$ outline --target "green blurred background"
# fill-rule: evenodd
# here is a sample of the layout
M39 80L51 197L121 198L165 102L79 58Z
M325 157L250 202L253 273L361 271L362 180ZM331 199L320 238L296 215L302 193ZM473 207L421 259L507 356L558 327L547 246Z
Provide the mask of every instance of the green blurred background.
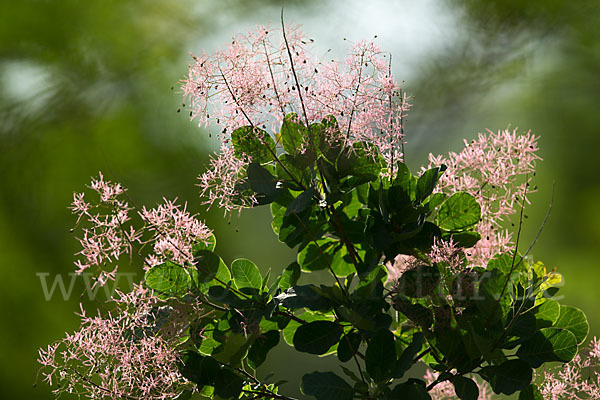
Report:
M254 209L228 221L218 209L208 213L199 203L194 178L203 171L216 143L190 121L182 105L177 83L185 76L190 52L210 51L226 42L234 34L260 24L276 24L282 6L289 22L303 24L308 34L316 39L316 52L342 57L349 41L378 36L379 45L393 53L395 74L413 98L414 107L407 121L407 163L414 169L426 162L426 153L461 149L463 139L489 128L495 130L511 126L539 134L542 158L537 175L538 191L526 213L523 247L534 238L555 190L553 213L533 253L565 276L564 302L584 308L590 320L593 334L600 335L598 249L600 245L600 184L597 170L600 128L600 3L596 0L537 0L311 1L221 0L217 1L119 0L3 0L0 4L0 310L3 322L0 332L0 384L3 398L50 399L49 387L40 383L35 389L37 349L77 328L79 295L65 300L57 293L46 302L38 273L50 273L49 279L72 272L77 243L69 231L75 222L67 208L74 191L81 190L100 169L111 179L121 181L138 204L154 205L164 196L182 200L217 232L219 253L228 261L242 255L278 272L294 255L271 234L267 209ZM283 345L262 370L276 370L278 377L290 380L289 393L293 394L300 375L311 368L311 359L293 353ZM77 279L74 294L83 293L83 281Z

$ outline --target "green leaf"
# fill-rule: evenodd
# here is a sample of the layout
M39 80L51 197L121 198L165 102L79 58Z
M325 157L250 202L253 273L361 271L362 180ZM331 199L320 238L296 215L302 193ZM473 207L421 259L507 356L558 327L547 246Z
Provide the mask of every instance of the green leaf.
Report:
M199 250L194 253L194 260L195 266L197 270L198 280L201 283L209 282L215 278L219 274L219 267L227 269L220 257L211 251L207 250Z
M539 329L551 326L555 324L559 317L561 308L560 304L556 300L546 299L546 301L540 305L535 309L536 327Z
M297 255L297 261L303 271L313 271L324 270L331 266L334 256L334 252L340 247L337 240L327 238L316 241L316 243L312 242L305 246Z
M497 269L491 269L490 273L487 272L480 280L478 296L480 297L475 304L481 315L485 315L492 323L500 322L504 323L511 306L512 300L508 290L502 291L508 277ZM502 297L499 296L503 293Z
M476 383L471 379L461 376L455 376L451 381L454 386L455 394L462 400L477 400L479 396L479 389Z
M246 356L251 343L247 339L245 334L241 333L235 333L230 331L221 338L222 344L212 355L219 361L234 366L239 366L241 362Z
M440 193L435 193L430 196L430 197L428 201L424 204L423 204L427 209L429 213L431 213L435 211L448 197L446 194Z
M283 336L285 341L288 345L293 346L293 338L298 327L303 325L295 320L291 320L283 330ZM324 315L320 313L315 313L310 311L306 311L301 315L298 318L306 323L316 321L333 321L333 316Z
M251 188L255 193L261 194L267 197L275 197L281 192L277 187L277 180L267 169L258 163L253 162L249 164L247 170L248 180Z
M408 203L414 200L416 195L416 190L417 180L410 172L406 164L399 162L397 165L397 170L396 177L393 183L392 187L396 187L400 188L408 200L404 200Z
M194 391L190 390L184 390L181 394L176 397L175 400L187 400L191 399L194 394ZM210 387L211 389L213 388L211 387Z
M363 178L370 182L377 179L381 169L378 163L380 156L376 153L376 149L370 144L359 142L353 144L352 148L346 148L339 156L336 164L340 179L341 178L350 175Z
M198 334L196 335L195 340L196 343L200 342L197 346L198 351L200 354L210 356L214 351L220 344L217 340L214 339L215 325L216 324L210 323L200 328L195 328L199 330L199 329L206 328L203 332L202 336Z
M211 286L208 290L208 294L210 298L220 303L231 305L234 307L239 308L243 306L244 300L241 299L234 294L232 292L229 288L222 286Z
M308 225L310 225L310 216L311 208L300 214L289 215L284 218L282 214L282 221L279 232L279 240L287 244L291 249L304 241L307 234Z
M488 263L486 270L488 271L497 270L503 274L507 276L518 267L513 267L513 257L505 252L500 254L496 254Z
M285 212L284 216L288 216L288 215L293 213L298 214L302 212L311 206L313 196L316 196L316 191L311 187L306 190L297 196L288 206Z
M419 177L417 181L416 192L416 200L419 204L428 197L432 193L434 189L437 184L439 177L446 167L442 165L441 167L432 168L426 171Z
M313 373L306 374L302 377L301 386L302 393L314 397L318 400L352 400L354 396L354 389L342 378L332 372L311 372Z
M326 311L331 309L334 305L330 298L324 296L322 290L314 285L311 284L307 285L297 285L288 289L283 293L275 297L276 300L280 301L283 306L292 309L307 308L314 311Z
M454 242L460 247L467 248L473 247L481 238L480 234L476 232L472 231L464 231L462 232L448 232L442 235L442 239L449 241L450 238L452 238Z
M307 128L299 123L298 122L298 117L296 113L289 113L284 118L281 130L282 145L287 153L293 155L301 152L305 148L308 137Z
M515 317L511 327L509 331L510 336L517 336L524 339L528 338L535 333L536 329L540 329L540 327L536 327L537 320L532 312L528 312L523 314L519 314ZM508 320L513 320L512 315Z
M206 242L200 241L195 244L192 251L194 255L197 251L203 250L214 251L214 250L216 246L216 239L215 235L211 233Z
M265 289L265 290L269 287L269 283L271 275L271 269L270 267L267 271L267 272L263 278L262 276L262 280L261 289Z
M325 139L326 135L326 127L323 123L319 122L314 122L309 126L309 130L310 142L316 152L320 153L324 146Z
M536 385L535 384L531 384L526 388L524 389L520 392L518 400L544 400L543 396Z
M231 142L233 146L236 157L243 159L243 154L251 157L253 162L262 163L268 162L274 160L276 146L272 137L265 131L256 127L246 126L234 130L231 134Z
M227 399L237 399L241 392L244 384L244 380L239 376L229 369L223 368L219 372L215 378L214 385L215 393L222 398Z
M389 330L379 329L370 340L365 355L365 363L367 371L375 381L380 381L388 379L392 369L396 361L395 346L394 335Z
M441 232L437 225L426 220L422 225L418 226L408 235L412 236L405 239L401 239L397 243L404 254L409 254L416 250L425 253L429 252L434 242L434 239L441 237ZM389 258L392 254L386 254ZM425 215L420 214L424 219ZM398 235L393 235L397 238L398 238Z
M145 275L145 282L147 286L161 295L167 297L181 297L188 293L191 283L191 279L190 275L186 269L168 261L167 262L153 267L148 270Z
M412 341L410 345L406 347L398 359L394 368L392 375L393 377L398 379L403 377L406 372L412 367L413 361L417 354L421 350L423 343L424 339L424 335L420 332L413 334Z
M219 365L215 359L209 356L202 356L195 352L188 350L182 356L183 367L181 369L181 373L184 377L200 386L209 385L213 385L215 377L219 372Z
M341 247L340 249L334 252L333 257L331 264L331 268L334 274L339 277L345 277L357 271L356 270L351 258L345 247ZM340 246L342 245L338 243ZM360 264L359 267L360 270Z
M238 289L248 287L260 290L262 285L262 278L257 266L251 261L247 259L241 258L233 261L231 265L232 273L235 284Z
M436 287L440 280L440 275L437 268L426 265L420 265L404 272L398 280L398 292L413 298L421 298L430 295Z
M527 361L532 367L537 368L546 362L555 361L567 362L572 360L577 352L577 340L574 334L565 329L552 327L548 328L544 328L536 332L532 337L522 344L517 353L520 359Z
M480 354L474 355L469 352L466 343L467 336L466 332L458 329L454 329L446 328L447 329L434 331L436 336L437 346L439 350L443 355L448 364L455 366L459 372L463 372L471 367L471 369L474 359Z
M521 390L530 384L532 377L532 370L528 363L521 360L510 360L496 366L487 366L482 368L479 373L485 380L489 382L495 393L510 395L517 391Z
M278 286L281 290L285 290L291 287L296 285L301 275L300 265L296 262L292 262L288 267L286 267L282 273L281 278L279 281Z
M361 335L356 332L352 332L345 335L341 338L337 349L337 353L338 359L342 362L346 362L350 360L358 350L361 343L362 339Z
M339 341L342 332L340 327L336 323L329 321L315 321L300 326L296 331L293 338L293 343L296 350L302 352L319 355L327 353L329 349Z
M281 231L281 227L283 223L286 207L281 205L276 202L270 203L270 208L272 219L271 226L274 233L279 236ZM279 202L287 194L283 194L278 200Z
M371 211L366 220L365 232L367 237L368 243L372 245L375 250L380 251L386 250L392 243L392 239L387 229L386 223L378 212Z
M278 177L285 185L293 190L303 190L310 185L312 175L310 169L306 167L302 168L300 166L305 163L302 159L302 155L294 156L287 154L282 154L279 158L279 160L276 164L276 173Z
M352 243L362 244L365 240L364 235L364 221L360 219L356 220L351 219L344 211L341 206L335 210L336 218L340 225L347 239Z
M418 303L414 304L407 300L400 297L398 297L394 300L393 307L402 313L409 319L414 322L418 325L425 329L427 329L432 325L433 321L433 314L431 310Z
M268 352L278 344L280 340L280 334L278 330L272 330L262 334L261 334L255 339L248 352L248 356L247 358L251 366L255 369L263 363L266 359Z
M589 325L586 316L580 309L571 306L561 305L560 308L560 314L554 326L558 328L562 328L572 332L579 344L583 343L589 331Z
M203 283L201 281L197 288L202 292L206 292L209 287L216 285L226 286L230 284L231 280L231 274L228 267L226 265L223 260L219 256L219 265L217 271L214 275L213 279Z
M442 204L438 212L438 226L442 229L452 231L457 231L466 229L476 224L479 220L481 216L481 212L480 207L474 197L467 193L460 192L453 195Z

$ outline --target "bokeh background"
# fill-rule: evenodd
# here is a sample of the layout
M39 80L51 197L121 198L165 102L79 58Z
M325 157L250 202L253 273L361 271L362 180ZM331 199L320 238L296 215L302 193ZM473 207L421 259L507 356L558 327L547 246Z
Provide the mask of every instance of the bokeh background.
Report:
M200 204L194 178L203 171L216 143L188 119L178 88L190 61L189 52L211 51L229 40L232 35L263 23L277 26L282 6L290 23L302 24L315 41L316 53L342 58L349 42L378 35L377 42L393 54L393 69L415 104L407 122L407 161L413 170L426 162L426 154L459 150L467 139L488 128L495 130L509 126L539 134L542 158L537 175L538 190L526 212L523 247L534 238L554 194L552 215L532 253L565 276L564 302L583 308L590 319L593 334L600 335L600 260L600 182L598 176L600 140L600 3L596 0L469 0L371 1L167 0L3 0L0 4L0 364L1 398L52 399L48 386L36 381L37 349L78 327L77 308L85 284L77 279L73 295L66 300L58 292L47 302L38 273L48 273L50 283L58 273L68 280L78 243L69 231L75 222L67 207L75 190L81 190L100 169L111 179L121 181L138 204L154 205L164 196L182 200L217 232L219 252L227 262L241 255L255 260L261 268L279 271L294 255L271 234L267 208L248 211L241 218L225 219L219 210L206 211ZM280 378L290 380L289 389L292 395L300 375L310 369L311 358L295 355L283 345L263 370L275 370Z

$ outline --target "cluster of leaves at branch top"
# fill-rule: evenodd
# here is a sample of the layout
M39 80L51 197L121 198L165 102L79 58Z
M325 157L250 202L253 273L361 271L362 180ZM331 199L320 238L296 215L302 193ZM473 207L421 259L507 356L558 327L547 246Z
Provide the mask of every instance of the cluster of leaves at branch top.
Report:
M430 392L438 383L451 382L459 399L478 400L479 390L475 378L487 381L495 393L509 395L520 391L520 399L539 399L541 395L532 380L532 371L550 361L570 362L589 330L586 318L580 310L560 304L551 298L556 292L557 274L547 273L545 267L517 254L497 254L485 268L466 266L465 252L481 238L473 229L480 219L480 207L473 197L463 192L448 196L434 191L444 166L413 176L401 161L389 172L372 145L356 143L349 149L328 138L341 136L334 117L306 126L290 113L275 138L255 127L241 127L231 134L235 152L251 159L239 188L239 197L252 196L259 205L270 204L273 230L281 242L297 250L297 260L286 267L276 277L262 276L254 262L239 258L228 267L214 251L216 245L196 245L193 265L160 264L147 271L146 285L165 297L200 299L214 309L190 325L180 372L205 396L226 399L251 398L289 398L279 393L281 381L255 379L254 371L264 362L269 352L283 340L299 352L338 357L342 373L314 371L302 376L302 392L319 400L384 399L430 399ZM444 262L432 262L429 255L436 241L452 239L461 249L457 255L466 267L457 272ZM411 264L391 286L386 284L388 274L384 264L401 254L413 256L419 262ZM439 373L437 380L427 385L423 380L405 377L408 370L420 360ZM301 284L302 274L323 270L331 273L331 285Z

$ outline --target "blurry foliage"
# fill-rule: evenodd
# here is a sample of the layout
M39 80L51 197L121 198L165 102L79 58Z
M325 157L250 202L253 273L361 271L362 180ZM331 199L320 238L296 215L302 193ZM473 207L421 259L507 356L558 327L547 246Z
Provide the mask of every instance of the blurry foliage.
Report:
M0 340L4 360L0 365L0 381L4 397L51 398L47 386L31 390L37 370L35 348L60 337L77 325L76 312L84 286L80 277L68 302L58 292L46 302L36 272L49 272L48 281L51 285L56 274L61 274L68 286L78 242L68 234L75 221L67 208L74 190L80 190L101 169L108 177L124 182L135 203L153 205L163 196L190 201L188 208L194 212L204 211L197 199L196 177L207 161L205 135L189 122L178 91L179 81L185 74L192 40L199 41L216 27L212 13L237 13L267 2L243 1L209 2L179 1L79 1L75 0L45 1L0 2L0 5L0 221L0 265L4 273L0 285L1 296L0 309L4 317ZM224 222L219 210L212 217L202 214L216 230Z

